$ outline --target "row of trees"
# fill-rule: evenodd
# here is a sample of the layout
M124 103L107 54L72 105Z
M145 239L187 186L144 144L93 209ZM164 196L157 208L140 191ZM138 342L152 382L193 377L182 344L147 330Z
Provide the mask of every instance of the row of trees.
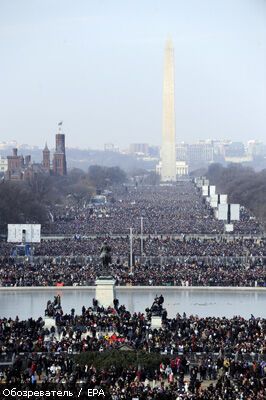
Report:
M50 206L59 203L63 203L69 195L79 204L90 200L91 196L95 194L97 189L103 190L111 186L125 182L127 178L125 172L118 167L109 167L91 166L87 173L78 169L71 170L67 176L60 177L38 174L32 180L15 182L2 180L0 184L0 228L1 232L5 232L8 223L45 223L48 219L48 211Z
M15 183L2 181L0 185L0 223L1 231L5 231L8 223L44 223L46 220L46 210L44 204L41 202L39 202L37 196L24 184L20 182Z
M88 178L92 185L97 188L100 189L105 189L113 185L118 185L123 183L127 180L126 174L121 168L117 167L105 167L97 165L93 165L89 167L88 174Z
M244 167L242 165L232 164L226 168L219 164L212 164L209 168L207 174L211 184L215 184L221 193L228 193L230 202L235 203L239 203L249 208L266 226L266 169L256 173L252 168Z

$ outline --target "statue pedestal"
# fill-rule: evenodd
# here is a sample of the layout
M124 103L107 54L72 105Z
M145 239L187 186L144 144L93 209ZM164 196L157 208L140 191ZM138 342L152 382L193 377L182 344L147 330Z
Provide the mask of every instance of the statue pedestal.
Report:
M95 281L96 285L96 292L95 297L96 299L99 303L99 305L105 308L109 307L109 306L113 307L114 305L113 300L114 302L115 294L115 281L112 276L107 276L105 277L100 277Z
M162 326L162 317L160 316L152 316L151 319L151 329L160 329Z

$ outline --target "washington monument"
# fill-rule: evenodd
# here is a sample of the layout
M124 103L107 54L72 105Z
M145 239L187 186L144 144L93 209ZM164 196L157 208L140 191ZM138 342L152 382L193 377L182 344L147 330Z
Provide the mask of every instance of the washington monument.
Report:
M176 182L176 151L175 128L175 116L174 93L174 48L171 40L169 39L166 43L164 57L164 70L163 93L163 127L161 157L161 181L165 182L169 181Z

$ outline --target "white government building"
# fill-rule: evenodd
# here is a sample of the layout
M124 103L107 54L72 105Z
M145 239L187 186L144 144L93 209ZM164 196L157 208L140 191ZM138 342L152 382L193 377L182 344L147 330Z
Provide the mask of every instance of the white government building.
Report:
M176 161L176 176L181 176L188 175L188 163L187 165L185 161ZM160 160L159 164L156 165L156 172L160 177L161 175L162 167L162 163Z

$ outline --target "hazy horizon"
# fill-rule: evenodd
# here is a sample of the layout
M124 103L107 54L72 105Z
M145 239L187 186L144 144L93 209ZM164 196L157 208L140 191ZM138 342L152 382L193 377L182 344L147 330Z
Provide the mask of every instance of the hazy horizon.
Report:
M45 0L30 0L18 1L0 0L0 49L2 57L0 81L1 85L0 100L1 111L0 126L0 142L16 140L20 144L24 143L41 147L47 142L50 148L54 147L54 136L57 131L57 123L63 119L67 147L102 149L104 144L110 142L123 149L131 143L144 142L156 145L161 144L162 110L163 55L166 38L171 35L175 51L175 89L176 135L177 141L195 142L200 139L228 139L245 142L250 139L265 140L266 122L266 2L262 0L219 0L158 1L152 0L131 2L127 1Z

